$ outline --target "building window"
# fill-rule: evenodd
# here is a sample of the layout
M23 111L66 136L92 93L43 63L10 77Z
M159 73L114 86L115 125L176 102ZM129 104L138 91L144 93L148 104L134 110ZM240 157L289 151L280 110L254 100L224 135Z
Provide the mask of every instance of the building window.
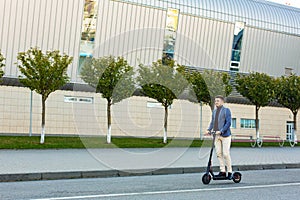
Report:
M292 121L288 121L286 124L286 140L289 141L294 141L295 137L294 132L294 122Z
M235 130L236 126L236 118L232 118L231 123L231 128L234 128Z
M93 102L93 97L82 97L68 96L64 96L64 102L69 103L85 103L92 104Z
M178 9L168 8L167 13L166 25L166 29L164 38L163 53L162 60L163 64L169 63L168 62L168 60L174 60L174 53L176 37L176 34L178 26L179 11Z
M234 31L234 35L232 47L231 59L231 63L230 70L233 71L239 71L239 67L241 56L242 44L243 36L245 25L245 23L243 22L236 22L235 25Z
M256 128L255 124L255 120L253 119L241 119L241 128L248 128L252 129Z
M83 15L82 29L81 31L80 52L79 61L78 72L80 72L81 68L84 63L85 59L93 56L93 54L95 43L96 26L97 22L98 4L98 0L85 0Z

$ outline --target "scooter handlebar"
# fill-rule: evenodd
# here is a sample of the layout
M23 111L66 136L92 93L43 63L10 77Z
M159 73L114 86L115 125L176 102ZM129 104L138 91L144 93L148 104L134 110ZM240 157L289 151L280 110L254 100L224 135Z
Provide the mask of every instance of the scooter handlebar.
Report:
M216 135L216 131L208 131L207 134L210 135Z

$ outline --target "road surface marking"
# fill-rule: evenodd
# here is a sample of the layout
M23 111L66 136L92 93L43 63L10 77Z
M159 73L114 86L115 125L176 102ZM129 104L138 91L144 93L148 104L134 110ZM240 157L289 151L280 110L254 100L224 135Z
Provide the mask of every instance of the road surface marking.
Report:
M233 187L217 188L213 188L193 189L180 190L162 191L142 192L125 193L111 194L90 195L83 196L63 197L46 198L36 199L31 199L34 200L64 200L83 199L96 198L115 197L130 196L149 195L166 194L187 193L198 192L209 191L213 191L234 190L247 189L268 188L276 187L289 186L300 186L300 182L298 183L293 183L277 184L263 185L247 186Z

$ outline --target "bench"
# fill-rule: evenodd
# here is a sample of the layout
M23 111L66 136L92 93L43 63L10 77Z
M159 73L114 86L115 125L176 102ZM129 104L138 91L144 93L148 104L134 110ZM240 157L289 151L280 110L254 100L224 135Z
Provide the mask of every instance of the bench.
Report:
M291 147L293 147L299 142L300 142L298 139L297 141L297 136L295 135L294 137L296 138L291 138L284 140L289 143Z
M256 146L257 143L258 145L260 148L262 144L262 142L258 142L258 144L257 141L253 136L247 135L241 135L233 134L231 137L232 142L246 142L250 143L251 147L255 147ZM211 139L211 135L209 135L205 134L203 138L205 140L209 140Z
M251 147L255 147L256 146L256 142L257 144L261 144L259 143L257 143L257 141L252 135L239 135L236 134L232 135L232 142L246 142L250 143ZM257 146L261 147L262 143L261 145L259 145Z
M283 139L279 136L263 135L262 137L262 141L265 142L278 142L280 147L283 147L284 145L285 140Z
M250 143L251 147L253 147L253 149L256 145L258 147L262 147L264 141L265 142L278 142L279 146L282 147L284 146L285 139L283 139L279 136L267 135L262 135L262 137L258 138L257 138L252 135L233 134L232 135L232 142L246 142ZM296 141L289 140L286 142L289 142L291 147L294 147L296 143L297 145L298 140ZM204 134L204 139L207 139L212 136Z
M251 146L253 147L257 146L262 148L263 142L278 142L279 146L282 147L284 146L284 139L283 139L279 136L263 135L262 137L258 138L252 137L254 136L244 135L232 135L232 141L235 142L250 142Z

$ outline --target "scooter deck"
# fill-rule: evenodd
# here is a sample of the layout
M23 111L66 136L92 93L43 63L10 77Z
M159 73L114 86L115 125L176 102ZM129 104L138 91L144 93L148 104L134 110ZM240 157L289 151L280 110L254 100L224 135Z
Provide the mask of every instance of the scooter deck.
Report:
M233 180L231 178L227 177L212 177L213 180Z

